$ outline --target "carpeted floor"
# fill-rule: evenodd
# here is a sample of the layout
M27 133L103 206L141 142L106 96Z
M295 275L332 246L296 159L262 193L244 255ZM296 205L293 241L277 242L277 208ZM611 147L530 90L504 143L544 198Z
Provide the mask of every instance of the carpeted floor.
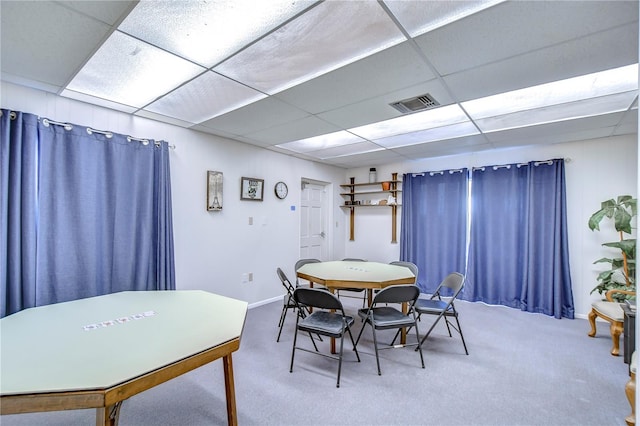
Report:
M330 359L297 351L293 373L288 373L295 316L288 314L280 343L276 343L281 303L272 303L249 310L240 350L233 355L239 425L621 425L631 411L624 392L629 370L622 358L609 355L611 343L608 324L600 322L596 339L587 337L589 326L586 320L557 320L543 315L523 313L519 310L458 301L457 306L470 355L466 356L458 336L449 339L443 323L437 326L434 333L424 345L425 369L420 368L419 354L409 347L381 351L382 376L377 375L371 331L366 329L358 346L362 362L357 363L352 350L346 350L340 388L335 387L337 363ZM222 362L217 361L133 397L122 404L120 426L167 425L222 425L227 423ZM62 412L34 413L0 417L1 426L72 425L95 425L95 413L92 409ZM354 315L358 301L345 298L348 311ZM390 341L393 331L381 332L383 342ZM419 326L425 332L431 322L425 317ZM361 323L356 321L354 336L360 330ZM326 340L319 349L329 350ZM310 342L302 334L299 340Z

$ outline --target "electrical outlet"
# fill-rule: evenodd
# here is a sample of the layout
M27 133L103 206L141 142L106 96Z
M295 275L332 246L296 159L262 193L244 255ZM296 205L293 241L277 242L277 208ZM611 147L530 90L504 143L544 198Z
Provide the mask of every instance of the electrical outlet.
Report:
M248 273L248 281L251 282L253 281L253 273Z
M253 225L253 217L249 217L248 219L248 223L249 225Z
M245 273L243 273L241 277L241 282L244 284L249 282L249 274Z

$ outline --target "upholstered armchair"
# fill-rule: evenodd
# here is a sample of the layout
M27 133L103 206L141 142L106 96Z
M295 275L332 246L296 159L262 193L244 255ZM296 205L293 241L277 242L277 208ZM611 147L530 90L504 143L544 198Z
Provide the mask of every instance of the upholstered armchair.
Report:
M619 338L623 331L624 312L619 302L613 301L613 294L618 293L635 296L635 291L619 289L611 289L605 293L606 300L597 301L592 303L592 309L588 316L591 327L591 331L587 335L593 338L596 334L596 316L610 323L610 332L613 344L611 353L614 357L619 355Z

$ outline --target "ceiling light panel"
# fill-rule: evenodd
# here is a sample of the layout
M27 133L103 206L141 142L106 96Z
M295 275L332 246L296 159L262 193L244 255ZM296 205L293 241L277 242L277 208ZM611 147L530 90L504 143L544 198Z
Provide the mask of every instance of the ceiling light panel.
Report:
M406 31L413 37L420 35L438 28L488 8L496 4L503 2L505 0L473 1L394 1L386 0L385 3Z
M612 113L625 111L629 109L637 94L635 91L572 102L558 105L552 105L532 110L521 111L509 114L475 120L478 127L484 132L491 132L563 121L595 116Z
M140 108L184 82L205 71L205 69L169 53L122 33L116 31L107 40L68 85L67 89L95 97L130 106Z
M435 128L404 134L374 140L375 143L386 148L395 148L451 139L480 134L477 128L471 121Z
M638 63L628 66L535 86L469 101L461 103L463 107L473 119L480 119L543 107L577 101L590 98L637 90L638 86Z
M468 121L468 118L459 105L454 104L448 106L436 108L395 118L380 122L355 128L349 129L350 132L368 140L372 140L429 129Z
M345 145L309 153L307 155L313 156L324 160L325 159L368 153L385 150L384 148L370 142L361 142L359 143Z
M144 108L150 111L177 118L193 123L200 123L233 110L237 109L266 97L263 93L256 91L227 78L212 72L206 72Z
M407 40L379 4L374 1L327 1L317 6L267 36L220 65L214 68L215 71L269 94L274 94Z
M346 131L341 131L304 139L277 145L277 147L300 153L304 153L351 144L364 141L363 139Z
M211 67L233 54L310 6L317 2L306 0L272 0L266 1L244 0L190 1L179 0L168 1L152 1L142 0L117 29L207 67Z

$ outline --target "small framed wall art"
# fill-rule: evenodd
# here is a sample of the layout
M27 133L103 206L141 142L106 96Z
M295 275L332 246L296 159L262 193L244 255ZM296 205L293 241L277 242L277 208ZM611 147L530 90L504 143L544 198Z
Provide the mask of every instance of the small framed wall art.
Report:
M207 171L207 211L217 211L222 210L223 180L223 173L218 171Z
M241 200L263 201L264 189L264 180L255 178L243 177L241 179Z

